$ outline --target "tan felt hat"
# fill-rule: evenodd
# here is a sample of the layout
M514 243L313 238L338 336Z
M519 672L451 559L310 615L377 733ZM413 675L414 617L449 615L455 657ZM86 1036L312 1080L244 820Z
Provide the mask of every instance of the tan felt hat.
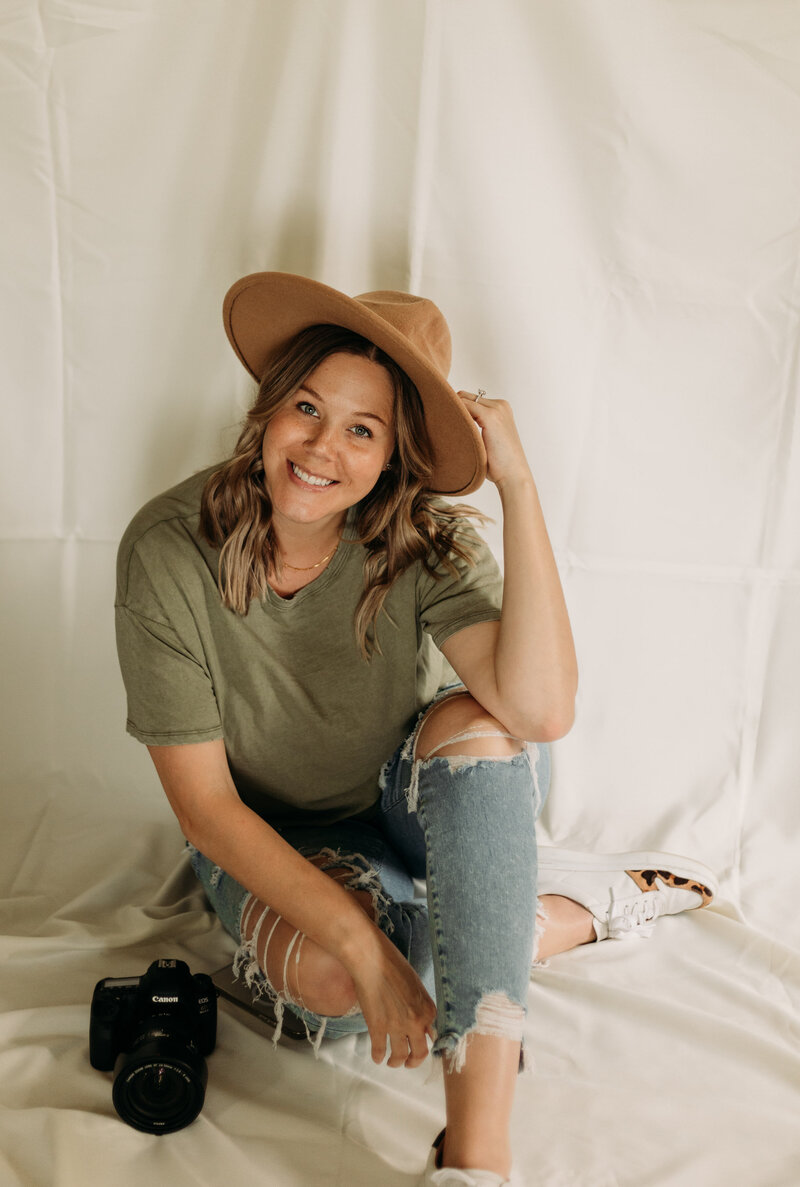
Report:
M434 471L429 486L434 492L458 497L475 491L486 477L486 456L480 432L453 388L446 382L451 360L451 337L443 314L431 300L396 291L375 291L351 298L333 288L307 278L280 272L261 272L238 279L225 296L223 311L226 333L240 361L255 379L260 380L271 357L303 329L319 323L345 327L373 342L405 371L420 394L435 455Z

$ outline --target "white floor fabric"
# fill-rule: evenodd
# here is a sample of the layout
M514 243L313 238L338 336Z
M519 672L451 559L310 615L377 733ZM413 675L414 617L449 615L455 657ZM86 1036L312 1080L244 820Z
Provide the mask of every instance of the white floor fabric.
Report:
M540 840L596 853L646 847L694 856L720 873L722 892L711 909L661 921L651 941L595 945L555 959L531 980L526 1035L535 1075L520 1079L514 1113L514 1163L531 1187L796 1187L800 1182L800 931L797 912L800 833L800 418L798 414L800 4L783 0L406 0L126 0L6 0L0 13L0 170L5 216L1 222L0 640L3 826L0 844L0 1187L275 1184L279 1187L414 1187L444 1116L441 1074L374 1067L366 1038L279 1049L224 1006L204 1110L192 1127L161 1139L137 1133L115 1117L110 1078L88 1066L89 998L99 977L141 973L159 955L185 958L194 971L213 971L233 948L205 907L145 749L124 734L125 704L114 651L112 610L115 543L138 505L227 450L252 391L221 330L221 296L238 275L265 268L299 272L353 293L396 287L436 299L454 331L454 384L511 400L537 479L573 622L581 675L576 726L554 749L554 784ZM500 503L488 487L473 501L497 517Z

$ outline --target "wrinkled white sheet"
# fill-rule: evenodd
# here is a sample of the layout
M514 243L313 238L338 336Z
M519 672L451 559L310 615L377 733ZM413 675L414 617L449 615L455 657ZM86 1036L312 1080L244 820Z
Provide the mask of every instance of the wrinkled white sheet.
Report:
M227 450L251 389L221 330L221 297L236 276L265 267L304 273L351 292L394 286L434 297L452 324L455 385L512 400L538 482L573 621L582 675L576 726L555 748L555 780L541 839L597 852L647 846L695 856L720 871L723 894L711 910L662 921L652 941L597 945L553 960L532 982L526 1035L536 1074L520 1080L514 1115L514 1159L533 1187L796 1187L800 1180L800 924L798 917L800 630L800 450L798 444L800 4L784 0L404 0L38 0L4 0L0 14L1 311L0 572L4 827L0 836L0 1187L258 1182L288 1187L413 1187L444 1116L441 1076L374 1067L365 1036L324 1045L319 1063L306 1048L276 1049L225 1009L203 1114L191 1128L162 1139L139 1134L115 1119L109 1078L87 1064L88 1000L98 977L142 972L156 956L175 955L208 972L228 958L232 945L206 911L145 750L126 735L111 616L115 541L141 502ZM500 505L487 487L473 501L496 515Z

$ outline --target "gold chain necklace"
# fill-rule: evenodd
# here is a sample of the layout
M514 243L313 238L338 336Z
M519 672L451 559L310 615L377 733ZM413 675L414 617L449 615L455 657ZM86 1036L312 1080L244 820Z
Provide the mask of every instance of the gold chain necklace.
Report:
M283 559L282 560L283 565L292 570L302 572L307 571L311 571L318 568L331 558L337 550L341 541L341 535L336 543L333 550L330 552L314 565L302 567L293 565Z

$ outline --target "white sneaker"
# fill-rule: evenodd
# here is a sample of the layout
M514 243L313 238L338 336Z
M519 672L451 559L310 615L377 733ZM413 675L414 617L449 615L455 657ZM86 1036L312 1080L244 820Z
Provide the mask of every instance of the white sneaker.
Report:
M646 938L651 934L658 916L709 905L718 889L718 882L712 871L698 862L672 854L647 852L600 855L543 847L539 849L537 894L541 896L549 894L564 896L587 908L592 914L597 939Z
M434 1141L429 1154L423 1178L420 1180L419 1187L511 1187L510 1181L504 1179L499 1175L486 1170L453 1168L447 1167L437 1168L436 1159L446 1131L443 1129Z

